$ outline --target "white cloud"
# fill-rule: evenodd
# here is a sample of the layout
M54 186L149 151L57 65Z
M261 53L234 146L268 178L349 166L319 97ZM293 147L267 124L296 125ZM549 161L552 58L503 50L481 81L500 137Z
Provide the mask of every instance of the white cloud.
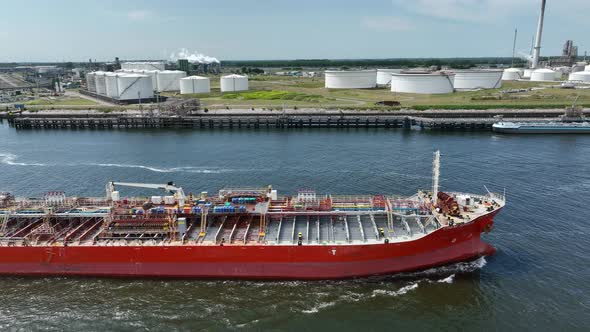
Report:
M152 17L152 13L150 11L146 10L135 10L127 13L127 17L129 20L136 21L142 21Z
M411 21L403 18L386 16L382 16L372 17L366 16L361 19L361 25L366 28L377 31L402 31L413 30L414 26Z

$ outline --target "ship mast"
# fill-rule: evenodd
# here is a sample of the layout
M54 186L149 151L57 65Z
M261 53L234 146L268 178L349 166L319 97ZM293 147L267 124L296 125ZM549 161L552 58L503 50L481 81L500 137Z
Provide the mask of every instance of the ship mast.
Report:
M432 203L436 205L438 190L439 192L439 187L440 165L440 151L438 150L434 152L433 166L432 191Z

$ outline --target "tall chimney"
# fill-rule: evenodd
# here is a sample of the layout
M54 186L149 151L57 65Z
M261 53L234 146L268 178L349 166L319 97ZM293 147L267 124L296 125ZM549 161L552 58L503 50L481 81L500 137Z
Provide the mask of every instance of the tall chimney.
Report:
M533 55L532 65L532 69L536 69L538 67L540 54L541 44L542 33L543 27L545 8L546 4L546 0L542 0L541 11L539 19L537 31L536 36L535 45Z

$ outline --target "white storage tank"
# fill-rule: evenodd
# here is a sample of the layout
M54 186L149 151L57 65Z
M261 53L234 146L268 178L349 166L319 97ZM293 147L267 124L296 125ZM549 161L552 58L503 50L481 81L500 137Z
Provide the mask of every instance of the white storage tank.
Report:
M130 100L139 99L154 98L152 82L149 76L140 74L122 74L117 76L118 92L118 100Z
M586 83L590 83L590 71L581 71L579 72L571 73L569 76L569 80L572 81L580 81Z
M174 91L180 91L180 79L186 77L186 72L182 71L175 71L177 70L171 71L166 70L157 72L157 86L158 92Z
M157 80L157 76L160 71L158 70L141 70L143 71L139 71L139 73L150 76L151 80L152 80L152 84L155 91L159 91L158 89Z
M248 77L246 76L233 74L231 75L222 76L220 80L220 84L221 92L247 91L249 87L248 84Z
M590 71L590 65L586 65L585 67L585 71Z
M523 78L524 71L522 69L516 68L507 68L509 69L505 69L502 76L502 80L509 81L513 81L518 80Z
M118 91L117 78L119 74L117 73L107 72L105 74L106 96L110 98L118 98Z
M98 72L95 72L95 78L96 92L99 96L100 95L106 96L106 87L105 76L105 72L100 71L96 71Z
M377 85L377 70L356 70L354 71L325 71L325 88L332 89L358 89L375 88Z
M377 71L376 82L377 86L383 87L388 86L391 82L392 74L395 73L401 73L402 69L377 69Z
M532 72L530 79L532 81L555 81L556 79L556 74L553 70L547 69L537 69Z
M209 78L197 76L192 76L188 77L180 79L180 94L191 94L206 93L210 93L210 82Z
M87 90L94 93L96 92L96 88L95 73L93 72L89 73L87 73L86 76Z
M423 94L445 94L454 92L454 74L442 72L403 72L398 74L392 74L391 89L392 92Z
M141 70L139 71L148 70L157 70L161 71L165 70L165 63L163 62L125 62L121 64L121 69L126 70Z
M530 79L533 71L534 71L534 69L526 68L528 69L524 69L523 76L524 79Z
M454 71L455 75L454 82L454 88L458 90L488 89L500 88L502 84L501 82L502 80L503 70L463 70L461 71Z

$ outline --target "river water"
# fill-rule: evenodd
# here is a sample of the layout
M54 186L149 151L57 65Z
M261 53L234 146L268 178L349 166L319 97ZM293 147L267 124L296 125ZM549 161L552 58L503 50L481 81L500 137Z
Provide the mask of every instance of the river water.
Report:
M67 278L0 278L0 329L5 330L259 330L427 330L587 330L590 325L590 277L588 201L590 197L590 136L512 136L478 132L456 132L452 133L394 130L359 130L161 131L124 130L102 131L16 131L5 124L0 126L0 191L9 191L19 196L41 196L48 190L62 190L71 195L103 195L105 183L109 180L158 183L174 181L188 192L215 191L224 186L272 185L282 193L293 193L302 188L313 188L322 193L343 194L395 193L408 195L431 185L431 153L438 148L442 151L441 185L444 190L485 193L484 184L491 190L506 191L509 203L496 219L496 228L484 238L499 250L494 257L413 274L385 278L322 282L281 282ZM136 194L132 189L123 194Z

